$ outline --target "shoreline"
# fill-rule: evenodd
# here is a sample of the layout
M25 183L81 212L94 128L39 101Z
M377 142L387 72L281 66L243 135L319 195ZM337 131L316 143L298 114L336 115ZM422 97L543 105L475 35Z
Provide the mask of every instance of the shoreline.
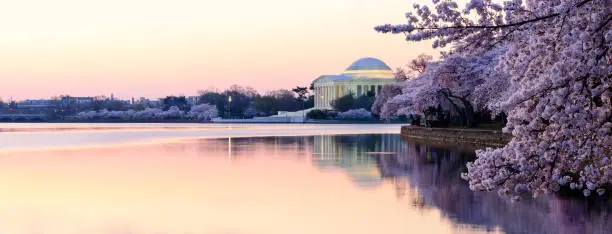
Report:
M76 123L81 124L92 124L109 123L126 124L130 123L139 124L171 124L175 123L180 124L227 124L406 124L406 122L398 121L394 121L388 122L380 120L366 120L362 121L356 120L352 121L346 120L310 120L303 122L286 122L288 123L280 122L241 122L240 119L235 119L238 121L218 122L211 122L213 121L206 122L191 120L170 120L140 121L111 120L85 121L80 121L70 120L64 121L60 120L54 121L0 121L0 124L30 124L34 123L39 124L72 124Z
M408 138L421 139L431 141L435 141L454 144L467 144L476 146L499 147L503 147L512 139L512 135L498 130L469 129L449 128L436 128L418 127L406 125L401 127L401 135Z

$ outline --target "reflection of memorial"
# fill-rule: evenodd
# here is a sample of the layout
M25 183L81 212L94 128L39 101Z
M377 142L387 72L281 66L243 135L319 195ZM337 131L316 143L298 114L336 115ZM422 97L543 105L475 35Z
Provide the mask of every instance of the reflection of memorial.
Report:
M313 143L313 164L322 169L339 168L346 170L353 180L361 186L368 187L377 186L382 183L382 178L376 162L374 161L374 157L379 154L392 154L400 152L406 149L399 135L346 135L344 136L314 136Z
M311 137L306 137L288 136L286 137L253 137L243 138L239 137L235 138L203 139L193 140L194 144L190 144L194 149L202 154L202 156L206 156L210 152L226 152L228 160L237 161L246 158L252 158L258 156L268 157L272 156L306 158L310 156L310 152L305 149L311 149ZM184 143L181 145L190 145Z

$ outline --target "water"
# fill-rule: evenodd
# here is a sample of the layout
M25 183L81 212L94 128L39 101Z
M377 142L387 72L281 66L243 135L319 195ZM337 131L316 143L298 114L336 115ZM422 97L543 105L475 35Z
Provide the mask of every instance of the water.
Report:
M11 131L0 134L0 141L4 146L0 153L0 234L120 234L249 233L491 233L605 233L612 229L609 203L597 209L593 204L550 196L513 204L491 193L474 193L459 176L465 162L473 159L473 150L465 148L404 139L397 134L397 126L375 125L165 125L102 125L55 125L38 125L0 126ZM50 139L57 147L45 142L40 134L64 140ZM300 136L271 136L280 130L282 135L293 133ZM17 138L28 141L17 144L6 140ZM342 135L330 135L327 129L333 129ZM227 137L214 138L213 133ZM72 141L81 137L87 137L78 142ZM33 145L27 150L22 149L29 144ZM367 131L377 134L362 134Z
M113 123L89 124L40 124L0 123L0 150L66 148L116 145L121 144L164 142L195 138L244 137L267 136L295 136L333 134L387 133L399 133L400 125L366 124L362 125L330 124L319 125L309 124L130 124Z

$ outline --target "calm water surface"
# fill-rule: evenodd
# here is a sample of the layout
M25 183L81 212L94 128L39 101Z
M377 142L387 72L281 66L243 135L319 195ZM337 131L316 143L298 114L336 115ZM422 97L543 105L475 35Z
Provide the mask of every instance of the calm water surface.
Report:
M609 203L600 208L579 201L562 199L551 196L512 204L491 193L473 193L459 177L465 162L473 159L472 150L404 139L397 134L388 134L385 126L328 126L344 134L330 135L325 126L275 125L269 128L261 125L234 134L224 126L219 129L147 129L98 129L82 125L75 130L62 125L41 131L40 126L20 126L29 130L0 133L0 143L5 145L0 151L0 233L17 234L166 234L233 233L238 234L335 233L608 233L612 228ZM135 144L119 144L115 141L95 141L115 136L125 143L140 140L152 132L156 132L155 140ZM63 147L50 148L39 135L68 138L63 140L53 139ZM222 136L223 129L240 137L211 138L206 131L213 131ZM272 134L276 131L293 131L297 136L254 136ZM6 140L17 136L33 145L29 150L22 150L29 143ZM378 134L363 134L364 129ZM205 128L209 126L187 126L191 128ZM0 126L10 130L16 127ZM198 133L205 138L196 138Z
M301 136L330 134L399 133L400 125L366 124L362 125L332 124L316 125L312 124L134 124L130 123L124 124L118 123L82 124L78 123L72 124L47 124L35 123L31 124L15 123L0 123L0 150L15 149L36 149L47 148L106 146L110 145L159 142L167 142L171 140L177 140L197 138L245 137L268 136Z

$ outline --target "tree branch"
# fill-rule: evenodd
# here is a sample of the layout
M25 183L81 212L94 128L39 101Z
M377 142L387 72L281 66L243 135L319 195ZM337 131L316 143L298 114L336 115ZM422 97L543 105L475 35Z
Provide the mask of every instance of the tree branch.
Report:
M527 24L531 23L545 20L557 17L565 14L559 13L553 13L553 14L537 17L527 20L518 22L496 25L461 25L457 26L435 27L415 27L411 29L416 30L436 30L457 29L464 29L462 30L471 29L500 29L504 28L521 26ZM573 6L576 8L582 7L584 5L592 1L593 0L585 0Z
M597 28L594 32L594 33L597 32L598 32L606 26L612 19L612 14L609 14L608 17L608 19Z

